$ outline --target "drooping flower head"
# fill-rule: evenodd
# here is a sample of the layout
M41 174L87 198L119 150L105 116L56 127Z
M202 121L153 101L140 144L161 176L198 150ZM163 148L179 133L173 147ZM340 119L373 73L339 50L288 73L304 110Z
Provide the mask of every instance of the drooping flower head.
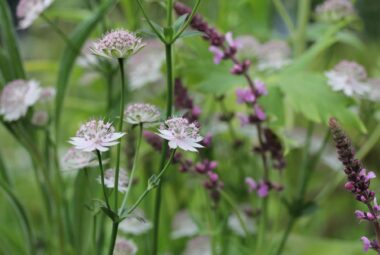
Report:
M141 48L146 45L142 42L141 38L137 37L135 34L122 29L118 29L110 32L106 34L93 45L92 52L97 55L112 59L117 58L117 59L126 58L138 52Z
M41 90L39 84L35 81L18 80L14 80L6 85L1 93L0 100L0 115L3 115L5 121L15 121L26 115L28 108L36 103L40 96Z
M260 50L258 52L258 70L267 70L269 69L274 70L282 69L281 68L290 63L291 50L290 49L286 42L277 40L273 40L263 44L260 46Z
M92 120L80 126L77 132L76 136L71 138L69 142L73 145L76 149L88 152L98 150L102 152L110 150L108 147L118 144L117 140L126 134L125 133L115 132L115 129L110 122L105 122L102 120Z
M24 29L28 28L38 17L40 14L52 4L53 0L21 0L18 5L17 7L16 14L19 19L19 28Z
M341 20L345 18L354 16L355 14L355 10L353 5L351 1L347 0L326 0L326 1L316 7L315 12L316 15L319 20L328 22L332 22Z
M139 209L136 209L133 213L133 214L129 216L124 220L120 223L120 229L122 232L126 234L139 235L146 233L152 228L152 223L145 218L145 215L143 211Z
M135 103L127 106L124 113L126 122L136 125L138 124L149 123L154 123L160 120L160 112L156 106L150 104L140 103Z
M128 187L130 181L127 174L126 170L122 168L121 167L119 172L118 187L118 191L123 193L127 191L127 187ZM107 169L104 173L104 184L107 188L112 189L116 188L115 187L114 185L115 183L115 170L113 169ZM98 179L98 182L101 183L101 177L99 175Z
M97 166L97 162L96 155L92 152L86 152L72 148L70 148L66 153L63 158L61 163L63 170L68 170L66 171L73 170L77 170L82 169L86 167L93 167Z
M116 241L116 242L113 255L134 255L137 253L138 249L137 245L131 240L130 240L123 238L118 238Z
M331 70L325 73L325 74L328 79L328 83L334 91L341 91L348 96L352 96L356 95L361 96L369 92L368 84L366 83L367 77L367 73L363 66L360 65L355 62L343 60L339 63Z
M199 134L199 129L195 123L190 123L187 119L179 117L175 117L170 119L169 119L163 124L159 130L159 136L169 141L169 147L173 149L180 148L186 151L191 151L196 152L198 148L204 147L199 143L204 139Z

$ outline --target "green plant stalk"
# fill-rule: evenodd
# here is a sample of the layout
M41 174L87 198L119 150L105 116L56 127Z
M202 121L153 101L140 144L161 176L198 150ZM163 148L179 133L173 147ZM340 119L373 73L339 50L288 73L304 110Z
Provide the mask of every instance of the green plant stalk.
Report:
M289 235L291 232L295 223L296 223L297 218L291 216L287 224L285 231L283 235L278 249L276 253L275 254L277 255L281 255L289 237Z
M249 235L249 232L245 224L242 216L237 206L233 200L227 193L222 190L220 190L220 193L227 203L229 204L233 211L236 215L242 228L244 232L246 237L250 236Z
M122 204L120 210L120 211L124 210L132 185L136 169L137 162L139 154L140 147L142 138L143 125L141 122L139 125L139 131L138 138L137 142L135 155L132 168L130 177L129 178L129 184L126 192L125 193Z
M0 155L0 172L1 178L5 181L7 185L11 185L12 183L11 184L11 179L7 168L6 167L1 154Z
M125 86L124 65L124 59L120 58L118 60L120 70L121 78L121 87L120 104L119 123L118 130L119 132L123 132L124 113L125 97ZM115 211L119 210L118 209L118 196L119 176L120 168L121 148L121 140L117 145L116 160L115 179L114 188L115 186L114 205Z
M311 0L299 0L298 5L297 24L297 28L295 46L295 53L297 57L301 55L305 50L306 46L306 32L309 19L310 15Z
M37 254L36 248L35 245L35 240L29 220L25 209L17 197L12 191L10 187L2 181L0 181L0 186L5 192L10 200L13 204L17 213L17 215L21 224L25 237L27 240L29 248L28 250L28 254L33 255Z
M376 145L380 138L380 122L375 128L371 135L357 153L356 155L358 159L362 159L370 152L372 148Z
M273 0L274 5L278 13L284 22L292 38L293 34L294 36L295 31L295 27L291 18L289 14L286 9L281 0Z
M308 162L310 149L311 143L312 138L315 126L313 122L310 121L308 125L305 143L305 146L303 150L303 154L301 163L300 168L300 174L298 198L303 198L303 196L306 190L306 182L308 174L310 170L308 167Z
M114 249L116 241L118 230L119 224L118 222L114 222L113 225L112 229L111 242L109 250L108 255L113 255L114 253Z
M107 193L104 181L104 170L102 161L102 157L100 151L98 150L96 151L97 155L99 164L99 166L101 177L101 181L103 193L106 204L108 209L111 210L111 209ZM117 190L116 192L118 192Z

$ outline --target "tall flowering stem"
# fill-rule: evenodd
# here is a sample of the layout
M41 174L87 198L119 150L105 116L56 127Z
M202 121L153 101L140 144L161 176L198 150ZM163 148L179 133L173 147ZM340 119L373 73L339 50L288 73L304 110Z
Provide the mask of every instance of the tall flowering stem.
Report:
M101 179L102 188L105 201L108 209L110 209L110 206L108 197L104 181L104 171L102 159L101 154L99 150L96 151L97 155L99 164Z
M359 220L364 220L369 221L373 225L376 235L376 240L370 241L366 236L361 238L364 244L364 250L373 249L380 255L380 226L379 222L380 208L377 203L375 196L375 192L369 189L370 187L370 180L376 177L374 172L367 172L360 161L356 157L355 151L348 136L343 131L335 118L330 118L329 124L337 150L338 157L344 167L344 171L347 177L347 181L345 185L345 189L353 193L356 199L367 206L369 212L363 212L358 210L354 213Z

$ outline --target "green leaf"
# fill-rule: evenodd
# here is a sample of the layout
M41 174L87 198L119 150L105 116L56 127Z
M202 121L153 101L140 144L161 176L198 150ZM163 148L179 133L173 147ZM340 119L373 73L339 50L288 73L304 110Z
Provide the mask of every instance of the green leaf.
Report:
M13 79L21 78L25 78L25 73L23 68L21 56L18 47L16 36L11 16L8 5L6 0L0 0L0 33L4 47L5 51L8 55L8 56L12 61L12 66L14 70L14 74L12 78Z
M74 48L67 44L61 59L57 83L57 87L56 106L55 113L56 117L55 121L56 129L56 136L59 133L58 128L59 130L60 119L66 92L71 73L76 59L79 53L77 49L80 49L88 37L96 26L111 8L115 4L116 0L109 0L101 5L93 14L92 16L78 25L70 37L72 44L76 46L76 49L73 49Z
M192 30L187 30L185 31L181 34L179 38L185 38L197 36L203 36L204 34L203 32Z
M185 23L186 19L188 16L188 14L187 14L180 16L174 23L173 28L175 35L183 25Z
M10 63L9 58L2 48L0 48L0 70L1 76L4 81L4 82L8 82L12 80L13 78L11 77L16 77L15 73L13 68L10 67L12 66ZM2 85L4 84L0 84L0 88Z
M364 133L366 132L366 128L358 116L353 113L349 108L353 101L345 96L341 93L332 91L332 89L327 85L326 80L323 74L307 72L303 72L299 73L283 73L275 83L279 86L286 98L293 110L302 114L309 120L319 123L326 123L330 117L334 116L345 126L350 126L359 130Z

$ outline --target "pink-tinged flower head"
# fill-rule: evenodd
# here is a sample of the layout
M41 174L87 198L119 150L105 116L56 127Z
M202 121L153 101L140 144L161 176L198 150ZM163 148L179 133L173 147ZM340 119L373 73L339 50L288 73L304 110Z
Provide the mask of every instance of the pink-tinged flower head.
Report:
M241 88L237 88L236 90L237 102L240 104L248 103L252 103L257 99L250 88L244 88L246 89Z
M228 32L227 34L226 32L225 38L227 43L231 48L238 49L242 46L241 45L238 40L234 40L233 37L232 32Z
M290 49L286 42L282 41L274 40L261 45L258 54L258 70L276 70L280 69L286 65L290 63L291 50Z
M365 180L366 181L370 181L368 180L376 178L376 174L375 173L371 171L367 173L367 170L366 169L362 169L359 174L359 176L364 178Z
M121 59L122 58L126 58L136 53L145 46L141 39L134 34L125 30L119 29L110 32L106 34L100 39L96 42L94 44L91 50L96 55L102 56L108 58L114 59L115 58Z
M70 148L64 156L61 163L62 167L62 169L67 171L72 170L77 170L82 169L88 167L94 167L98 165L96 155L92 152L86 152L72 148Z
M0 115L3 115L5 121L12 122L10 121L15 121L26 115L28 108L36 103L40 97L41 91L39 84L35 81L18 80L14 80L6 85L1 93L0 98Z
M49 120L49 116L48 112L43 110L39 110L39 111L34 112L31 120L31 123L36 126L41 127L46 126L48 124Z
M137 245L131 240L130 240L123 238L118 238L116 241L116 242L113 255L134 255L137 253L138 249Z
M356 215L357 219L361 220L366 219L366 214L363 212L359 210L356 210L355 213L355 217Z
M265 95L269 94L268 93L265 83L260 80L255 80L254 83L254 87L255 87L257 92L260 96Z
M360 65L355 62L343 60L334 67L334 69L324 73L328 80L328 83L334 91L341 91L347 96L351 97L356 95L361 97L369 92L369 87L367 83L367 73L363 66Z
M355 14L355 10L353 5L351 1L349 0L327 0L321 4L317 6L315 10L316 16L319 20L327 22L332 22L341 20L345 18L354 16Z
M40 102L47 103L53 101L56 95L56 89L53 87L44 87L46 88L42 88L41 93L39 100Z
M69 142L73 145L76 149L89 152L97 150L102 152L110 150L108 147L118 144L118 139L119 139L126 134L124 133L115 132L115 129L110 122L105 122L102 120L91 120L81 126L77 132L76 136L71 138Z
M369 249L372 248L371 242L370 241L367 237L363 236L362 238L361 236L361 239L363 243L363 248L365 252L368 252Z
M135 103L127 106L124 113L126 122L130 123L135 125L145 123L154 123L160 120L160 112L156 106L149 104L139 103Z
M17 7L16 14L19 20L19 28L21 29L25 29L29 27L39 16L40 14L52 4L53 0L21 0L18 5Z
M139 209L137 209L132 213L134 214L130 215L124 220L120 223L120 231L126 234L137 235L141 235L148 232L148 231L152 229L152 223L145 218L145 215L143 211Z
M130 181L127 174L126 170L122 168L121 167L119 172L118 187L118 191L123 193L127 191L127 187L128 187ZM107 169L104 173L104 183L106 187L110 189L114 189L115 187L115 170L113 169ZM101 177L99 175L98 179L98 182L101 183Z
M377 202L377 198L375 197L373 201L374 202L374 206L373 207L376 212L380 212L380 207Z
M216 64L220 64L220 62L224 59L225 55L223 51L219 48L215 46L211 46L210 48L209 46L209 51L214 54L214 63Z
M204 139L199 134L199 129L195 123L189 123L188 119L177 117L173 118L169 119L163 124L159 130L159 136L169 141L169 147L172 149L180 148L186 151L191 151L196 152L198 148L204 147L199 143Z
M264 197L268 196L269 191L269 187L268 184L264 183L260 183L258 188L257 190L257 194L258 196L263 198Z
M245 180L245 182L248 186L248 190L250 194L251 193L256 190L258 186L256 182L253 178L249 177L248 176Z
M172 229L171 238L173 239L177 239L185 237L191 237L195 235L199 232L199 229L196 223L192 218L188 211L184 210L179 212L175 215L173 222L172 220Z

